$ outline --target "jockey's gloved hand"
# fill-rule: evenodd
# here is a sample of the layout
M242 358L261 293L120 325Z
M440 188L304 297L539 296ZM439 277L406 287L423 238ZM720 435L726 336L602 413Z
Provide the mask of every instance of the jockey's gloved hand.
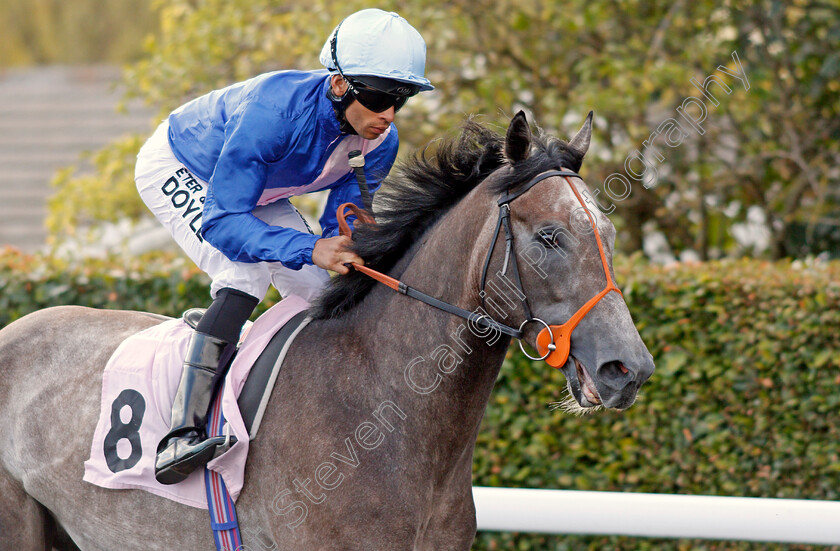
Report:
M355 263L363 265L365 261L351 250L352 240L349 236L340 235L335 237L318 239L315 243L312 255L313 262L316 266L342 274L349 273L350 269L344 264Z

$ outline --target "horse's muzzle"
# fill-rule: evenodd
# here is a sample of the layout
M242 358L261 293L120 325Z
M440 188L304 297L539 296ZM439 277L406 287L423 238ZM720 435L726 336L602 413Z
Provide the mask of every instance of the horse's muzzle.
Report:
M629 408L635 401L640 387L652 375L654 368L652 359L639 365L628 365L620 361L613 361L607 362L598 367L593 376L592 372L579 359L572 355L567 362L563 369L568 381L570 390L579 405L585 408L601 405L608 408L621 410Z

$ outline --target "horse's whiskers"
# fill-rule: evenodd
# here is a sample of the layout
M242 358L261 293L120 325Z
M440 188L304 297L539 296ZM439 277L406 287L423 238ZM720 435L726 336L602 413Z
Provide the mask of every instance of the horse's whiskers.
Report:
M579 405L575 399L571 396L567 396L563 401L553 402L549 404L550 409L555 410L559 409L566 413L581 416L589 412Z
M565 390L566 396L560 401L548 403L550 410L555 410L559 409L566 413L578 416L587 415L602 408L602 406L598 406L589 408L585 408L579 405L572 394L567 387Z

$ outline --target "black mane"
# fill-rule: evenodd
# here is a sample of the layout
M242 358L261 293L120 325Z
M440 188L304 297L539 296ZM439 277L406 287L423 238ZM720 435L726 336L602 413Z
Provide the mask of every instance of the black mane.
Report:
M364 259L367 266L384 273L392 269L410 247L444 214L495 170L510 163L504 158L504 136L469 119L458 136L434 142L418 154L399 165L383 183L382 190L376 196L376 227L357 223L353 236L355 251ZM583 155L559 139L540 134L532 137L531 152L527 159L517 163L494 184L493 190L501 194L506 189L513 190L542 172L563 168L579 171ZM317 319L335 318L350 310L364 298L377 282L364 274L353 271L346 275L334 277L312 306L311 313Z

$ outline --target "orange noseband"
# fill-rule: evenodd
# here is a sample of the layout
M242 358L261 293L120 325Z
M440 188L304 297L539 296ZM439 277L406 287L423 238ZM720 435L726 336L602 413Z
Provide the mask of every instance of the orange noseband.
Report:
M565 323L561 325L550 325L540 331L536 340L536 347L540 354L544 356L544 361L555 368L563 367L567 361L570 353L570 341L572 332L587 313L603 298L612 290L622 295L611 276L604 249L596 224L592 215L586 207L582 198L568 176L564 176L565 179L586 213L595 235L606 278L606 287L599 293L588 301Z

